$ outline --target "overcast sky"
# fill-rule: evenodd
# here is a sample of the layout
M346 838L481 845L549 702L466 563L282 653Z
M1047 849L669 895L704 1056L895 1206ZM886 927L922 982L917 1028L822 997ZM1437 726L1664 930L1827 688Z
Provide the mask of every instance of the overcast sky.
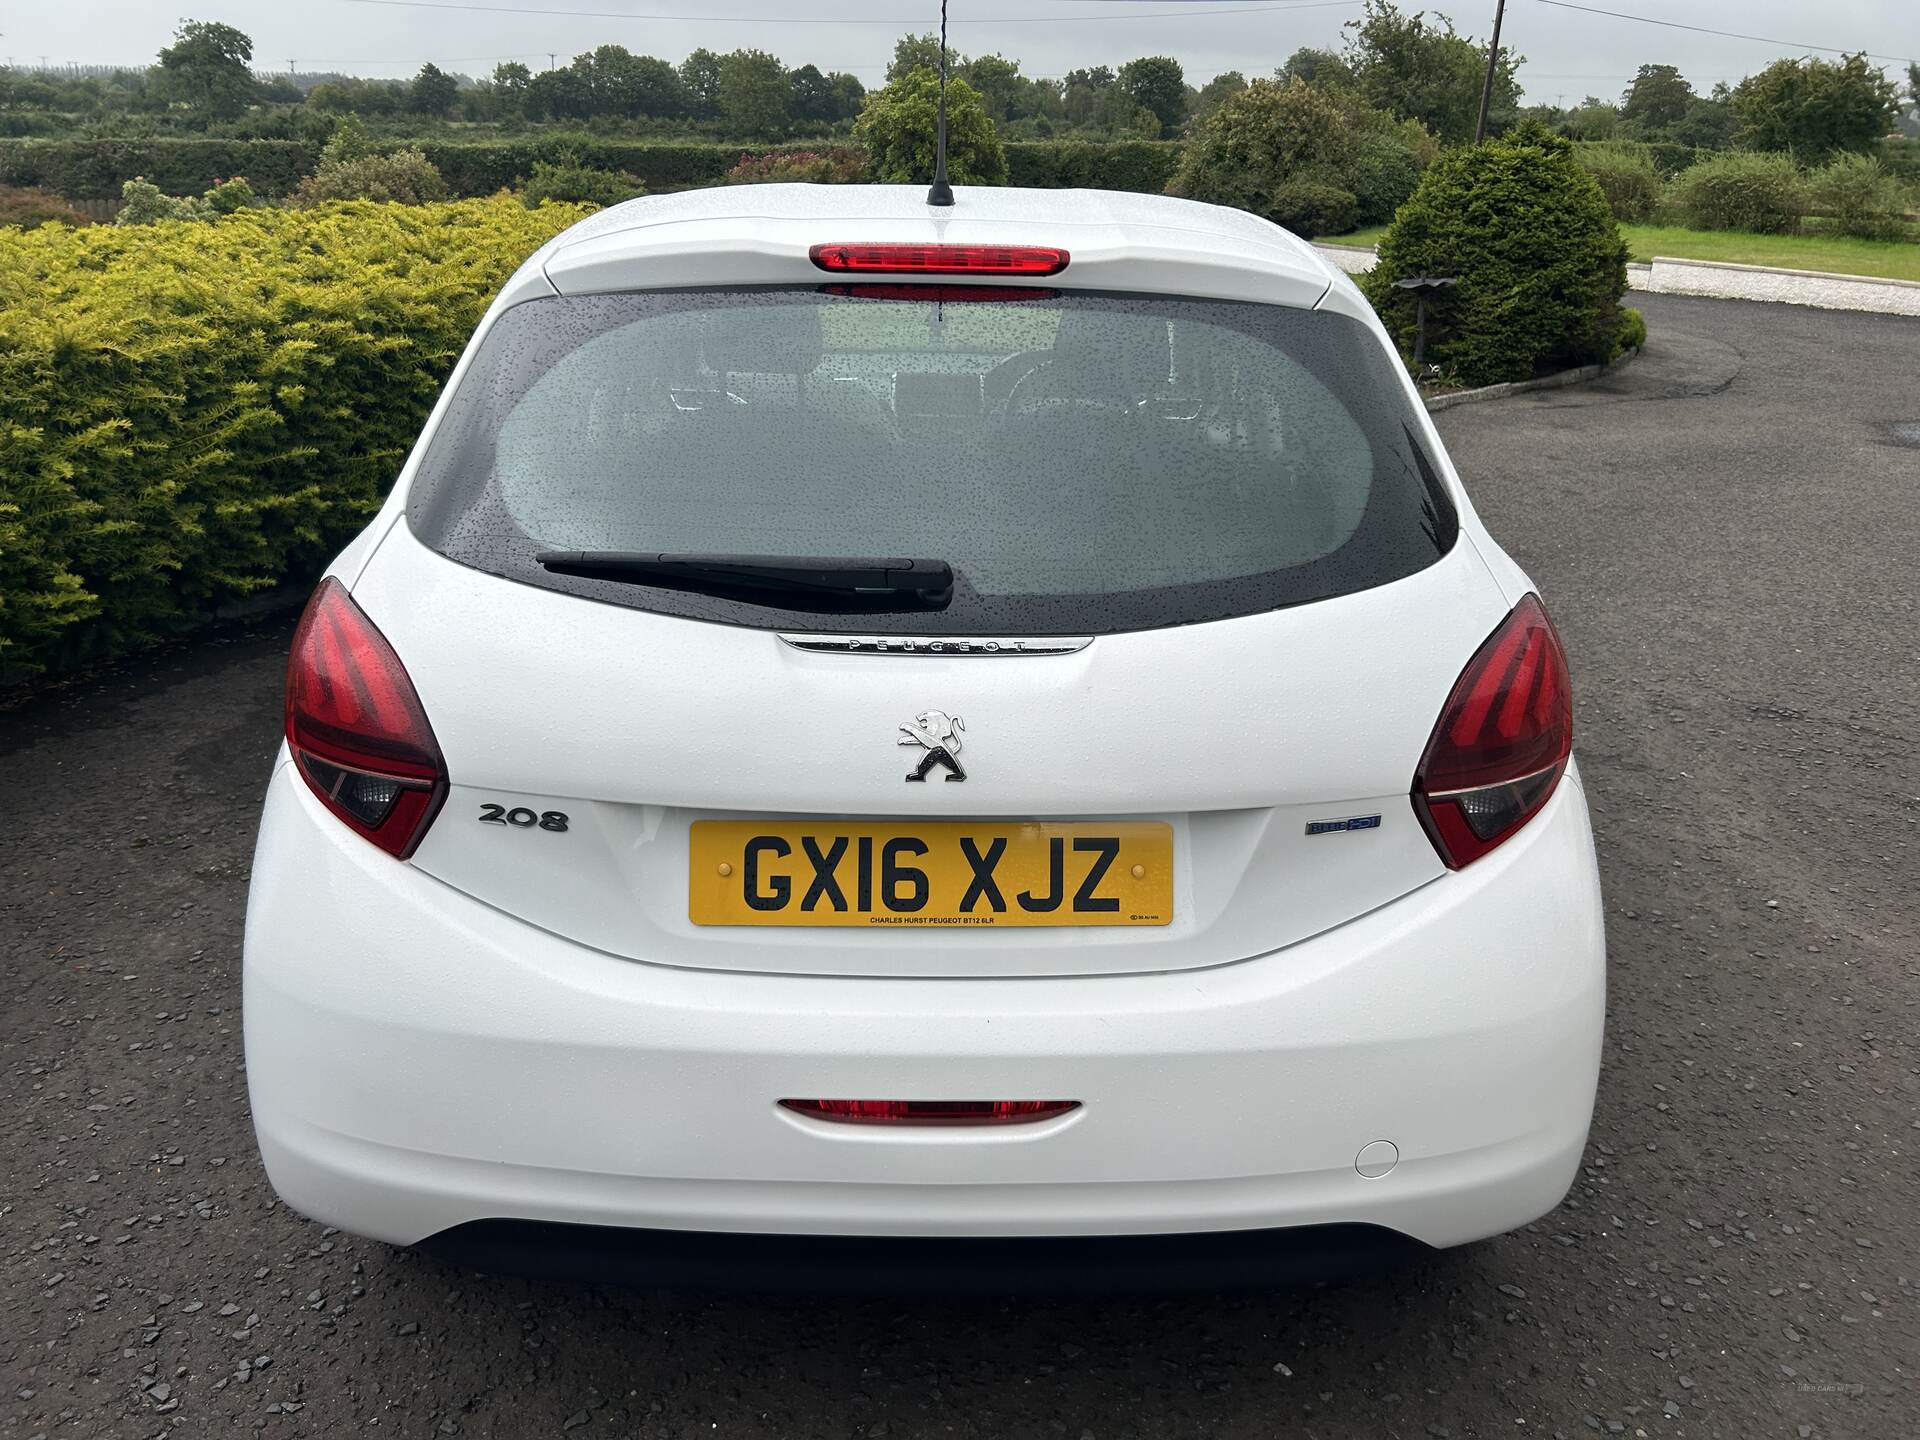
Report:
M853 71L869 84L879 84L896 35L937 25L938 0L914 4L851 0L446 0L435 6L344 0L8 0L0 5L0 54L22 64L81 62L148 63L183 15L227 22L251 34L260 68L334 69L375 76L408 76L428 59L448 69L485 76L499 59L519 59L537 69L608 41L677 61L694 47L771 49L789 63ZM1536 0L1509 0L1503 41L1528 59L1521 73L1531 100L1573 104L1589 92L1615 98L1641 62L1675 63L1702 92L1719 79L1733 81L1778 57L1825 46L1920 58L1920 0L1582 0L1594 7L1763 37L1768 41L1726 38L1589 13ZM995 51L1020 61L1026 74L1057 76L1077 66L1171 53L1196 85L1225 69L1266 75L1301 45L1334 47L1361 4L1307 0L950 0L950 40L965 54ZM1463 33L1485 39L1496 0L1402 1L1401 8L1448 15Z

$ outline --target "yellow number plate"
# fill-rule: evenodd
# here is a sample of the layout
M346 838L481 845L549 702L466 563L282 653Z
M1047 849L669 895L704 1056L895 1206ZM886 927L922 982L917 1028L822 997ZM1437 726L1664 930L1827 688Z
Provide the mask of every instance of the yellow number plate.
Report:
M1166 925L1172 916L1172 831L1166 824L1142 822L1074 824L890 823L699 821L691 826L689 915L694 924L786 926L1049 926Z

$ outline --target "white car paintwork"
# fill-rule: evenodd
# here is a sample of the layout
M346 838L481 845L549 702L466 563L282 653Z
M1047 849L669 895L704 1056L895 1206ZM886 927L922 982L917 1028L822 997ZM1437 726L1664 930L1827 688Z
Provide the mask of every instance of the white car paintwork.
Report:
M1037 979L873 979L727 973L641 964L594 953L480 903L348 835L284 765L270 787L247 929L246 1035L255 1122L275 1188L303 1214L399 1244L494 1215L679 1229L858 1234L1092 1234L1252 1228L1343 1220L1384 1224L1432 1245L1458 1244L1518 1226L1553 1207L1575 1175L1594 1098L1604 993L1594 860L1584 798L1571 777L1533 824L1491 857L1328 934L1241 964L1171 974ZM1064 1125L985 1131L854 1130L794 1122L771 1102L779 1095L1064 1095L1085 1103ZM1388 1176L1367 1180L1353 1168L1362 1147L1384 1138L1402 1157Z
M1409 381L1408 413L1458 509L1461 538L1444 559L1405 579L1328 601L1210 623L1104 636L1064 657L808 655L759 630L649 613L505 581L445 560L415 540L403 520L406 488L447 404L443 396L381 513L330 568L401 655L446 754L453 790L412 862L393 861L330 818L281 755L263 818L248 914L245 972L249 1085L262 1151L279 1194L306 1214L399 1244L491 1216L694 1229L861 1234L1097 1234L1367 1221L1440 1245L1488 1236L1543 1214L1572 1183L1593 1105L1604 1003L1604 939L1587 810L1576 771L1519 836L1461 873L1442 866L1410 808L1408 784L1444 699L1468 658L1530 584L1481 526ZM598 288L820 282L806 251L816 241L965 240L1066 245L1075 258L1054 284L1312 305L1353 315L1389 344L1356 288L1298 239L1244 214L1157 197L961 188L953 215L928 214L918 187L759 186L630 201L565 232L522 266L480 325L527 298ZM897 932L699 929L686 921L686 826L693 817L744 816L1159 817L1175 827L1176 920L1164 929ZM784 1095L1075 1097L1084 1109L1045 1125L985 1131L847 1129L801 1120L774 1107ZM902 787L895 727L930 706L967 716L967 786ZM483 801L566 809L576 822L563 838L473 824ZM1378 830L1308 839L1305 821L1371 811ZM1385 1176L1355 1169L1361 1150L1384 1139L1401 1158Z
M1075 655L1034 658L810 655L780 643L776 632L694 622L504 582L432 554L400 527L363 575L355 594L406 660L457 783L412 863L460 889L601 951L668 964L821 973L1020 975L1174 969L1244 959L1347 921L1444 873L1408 801L1409 779L1461 665L1508 609L1466 547L1411 577L1340 599L1214 623L1100 637ZM889 930L766 929L744 950L738 933L687 921L687 826L693 818L810 815L1170 819L1179 869L1172 925L1165 928L937 930L905 944ZM929 706L965 716L969 781L963 786L905 787L896 727ZM474 823L485 802L569 813L570 832L553 837ZM1307 837L1308 821L1365 813L1383 816L1376 830ZM563 727L544 696L568 696Z

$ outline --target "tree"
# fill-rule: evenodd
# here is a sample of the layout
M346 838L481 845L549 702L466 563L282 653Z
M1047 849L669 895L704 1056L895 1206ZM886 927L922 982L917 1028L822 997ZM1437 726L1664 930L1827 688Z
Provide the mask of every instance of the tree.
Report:
M307 96L307 104L319 112L376 116L393 114L400 109L405 89L404 82L349 78L324 82L314 87Z
M764 50L738 49L721 58L716 100L721 116L737 135L748 137L783 135L787 127L790 95L786 69L778 58Z
M1616 107L1598 97L1589 96L1567 114L1561 125L1562 132L1570 138L1578 140L1598 141L1614 138L1621 118Z
M1307 235L1340 233L1363 221L1388 218L1417 185L1421 158L1412 147L1430 150L1434 142L1417 127L1370 108L1352 92L1328 91L1293 76L1283 83L1260 80L1229 96L1192 129L1168 192L1243 209Z
M718 114L718 96L720 80L721 56L702 46L691 52L677 69L692 114L697 118L712 118Z
M1821 162L1836 152L1866 152L1889 131L1896 112L1896 86L1858 53L1836 63L1817 59L1782 59L1740 82L1730 96L1737 143L1747 148L1788 153L1803 165Z
M1162 122L1156 113L1137 101L1129 90L1120 84L1118 75L1109 67L1102 65L1069 71L1063 82L1062 113L1071 125L1107 133L1158 139L1162 132Z
M867 150L872 171L878 180L894 183L926 183L934 175L939 79L935 71L923 65L881 90L870 93L854 131ZM978 93L963 79L950 78L947 88L949 176L957 184L1005 184L1008 175L1005 152Z
M1334 51L1310 47L1302 47L1294 52L1281 69L1279 79L1298 78L1315 85L1351 86L1356 82L1353 70L1344 58Z
M1404 17L1390 0L1367 0L1364 18L1350 22L1347 59L1363 97L1375 107L1418 122L1450 145L1470 142L1474 137L1486 60L1486 48L1457 34L1447 18L1431 25L1423 12ZM1496 64L1490 110L1490 132L1498 134L1515 122L1521 90L1515 73L1521 58L1503 46Z
M557 119L586 119L592 114L593 100L588 78L578 69L570 65L540 72L532 77L523 102L526 116L534 120Z
M932 32L923 34L908 33L898 40L885 77L888 86L892 86L918 68L929 68L938 73L941 62L941 49L938 35ZM948 46L946 53L950 76L964 68L967 63L953 46Z
M630 114L676 119L687 112L688 100L679 74L668 61L651 55L634 56L626 76L624 100Z
M458 83L430 62L423 65L413 80L409 89L407 107L411 112L436 117L444 117L452 108L458 99Z
M789 108L792 119L796 122L810 124L831 123L833 98L826 76L814 65L809 63L788 72Z
M1100 65L1067 71L1063 84L1069 87L1080 85L1097 93L1117 82L1115 73L1109 66Z
M824 74L814 65L808 64L788 72L790 113L793 121L821 125L829 125L852 119L858 112L865 92L857 78L849 74L838 72Z
M966 63L959 72L979 95L990 117L997 122L1012 118L1021 111L1028 85L1020 73L1019 62L1008 60L996 53L976 57Z
M175 33L174 43L160 51L158 56L163 92L209 118L224 119L239 115L254 100L256 88L251 69L253 46L249 36L232 26L216 22L186 20Z
M860 114L860 100L866 97L866 87L855 78L838 70L823 76L818 65L803 65L787 72L787 113L804 125L836 125Z
M321 165L348 163L366 158L374 153L373 145L363 124L356 115L349 114L342 117L334 126L322 149L320 160Z
M1063 112L1069 123L1079 127L1091 121L1103 94L1114 85L1116 76L1108 66L1096 66L1068 71L1063 82Z
M1124 138L1158 139L1163 136L1160 118L1151 110L1136 103L1126 91L1116 84L1097 93L1085 119L1085 127L1109 136Z
M671 65L655 56L635 55L619 44L608 44L574 58L571 67L580 74L592 114L629 117L678 117L686 112L687 100L681 78Z
M1726 149L1732 142L1734 123L1729 102L1723 92L1711 97L1697 98L1691 103L1682 119L1667 130L1667 138L1677 143L1703 149ZM1724 92L1726 88L1723 84L1718 90Z
M497 65L493 73L492 81L503 108L510 113L522 113L532 76L528 67L519 61L509 61Z
M1681 122L1697 98L1690 84L1675 66L1660 64L1643 64L1623 98L1619 113L1622 120L1636 124L1644 131L1664 131Z
M1134 106L1150 111L1158 123L1159 134L1164 137L1175 134L1185 122L1188 109L1184 73L1178 61L1166 56L1136 58L1122 66L1117 79L1117 87Z
M1247 88L1247 81L1240 71L1227 71L1216 76L1200 89L1192 107L1195 120L1203 119L1228 98Z
M866 88L856 75L845 72L829 72L827 77L833 98L832 120L836 123L853 119L861 112L867 93Z
M289 76L281 73L256 81L255 98L257 103L265 105L297 105L304 102L305 94L298 84Z

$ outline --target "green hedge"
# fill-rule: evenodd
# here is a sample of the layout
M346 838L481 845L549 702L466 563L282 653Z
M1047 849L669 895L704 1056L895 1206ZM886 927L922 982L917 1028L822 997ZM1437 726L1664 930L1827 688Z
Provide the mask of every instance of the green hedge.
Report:
M555 162L571 154L586 166L631 174L651 191L719 183L743 156L818 152L818 142L771 146L605 141L586 135L557 135L536 140L507 143L426 143L421 146L456 195L482 195L519 185L539 162ZM1157 193L1163 190L1177 162L1180 146L1173 142L1130 141L1109 143L1068 141L1006 143L1011 185L1044 188L1084 187Z
M1811 205L1806 182L1792 158L1781 153L1729 151L1715 155L1686 170L1673 181L1668 192L1669 203L1686 225L1697 230L1735 230L1766 234L1794 234Z
M170 195L201 194L219 180L244 175L259 194L275 198L287 194L318 165L319 146L297 141L210 139L66 140L0 140L0 184L50 189L70 199L118 199L124 181L142 176Z
M1177 167L1181 148L1179 142L1145 141L1094 142L1081 140L1006 142L1010 185L1037 188L1092 188L1150 193L1162 193Z
M0 294L35 296L34 304L0 307L0 681L65 668L188 628L225 601L314 573L376 509L478 317L507 275L539 244L589 211L553 204L534 210L504 199L412 207L357 202L308 210L243 210L217 221L0 232Z
M1643 157L1665 180L1671 178L1714 152L1675 142L1654 141L1601 140L1574 142L1576 153L1584 160L1588 151L1598 151L1607 155L1617 155L1623 152L1631 152Z
M590 168L631 174L649 191L719 183L744 154L804 150L807 146L754 146L597 140L584 134L566 134L534 140L508 143L424 143L420 147L440 172L454 195L480 196L516 186L531 175L536 164L572 161Z
M1898 136L1882 140L1877 156L1888 172L1911 186L1920 185L1920 137Z
M49 189L71 199L117 199L123 182L141 175L170 195L201 194L219 180L243 174L264 197L283 197L318 166L319 146L305 142L274 140L168 139L63 141L0 139L0 184ZM680 142L604 140L583 132L556 132L548 136L508 142L422 141L419 146L441 173L453 195L479 197L521 184L540 163L573 160L588 167L632 174L649 192L720 183L742 156L818 151L818 141L776 146ZM1012 184L1044 188L1085 187L1159 193L1172 175L1181 149L1176 142L1063 140L1006 144Z
M1659 173L1644 152L1644 147L1631 145L1613 146L1583 144L1576 147L1576 155L1582 167L1592 175L1604 193L1615 219L1621 223L1642 224L1652 222L1660 202L1663 182Z

